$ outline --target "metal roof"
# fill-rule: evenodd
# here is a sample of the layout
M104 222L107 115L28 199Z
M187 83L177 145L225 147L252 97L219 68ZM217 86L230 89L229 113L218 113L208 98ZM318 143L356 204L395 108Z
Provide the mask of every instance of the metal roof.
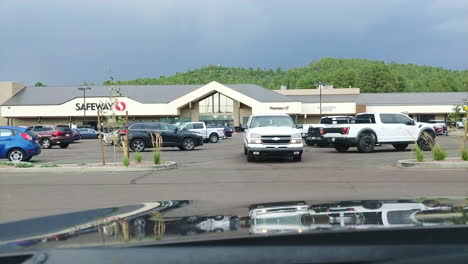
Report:
M357 94L350 94L346 95L322 95L322 102L325 103L339 103L352 102L356 102L357 99L359 95ZM304 103L319 103L320 101L320 96L318 95L289 95L286 97L288 97L296 101L300 101Z
M28 86L1 105L7 106L24 105L55 105L62 104L75 98L83 98L83 92L78 90L79 86L46 86L40 87ZM120 88L121 95L142 103L168 103L197 89L206 85L118 85L114 87ZM235 84L233 85L224 85L230 88L261 102L283 102L292 101L292 99L257 85L249 84ZM92 89L86 91L86 97L106 97L110 94L109 90L112 86L88 86Z
M364 93L360 94L356 103L364 105L453 105L462 103L464 100L468 100L468 92L426 92L422 93Z
M254 84L225 84L225 86L237 91L247 96L260 102L289 102L298 101L293 99L275 92L271 90L265 88Z
M361 105L453 105L462 103L464 100L468 100L468 92L426 92L422 93L364 93L357 95L322 95L322 102L327 103L337 103L354 102ZM318 103L320 99L319 95L288 95L289 98L306 103Z

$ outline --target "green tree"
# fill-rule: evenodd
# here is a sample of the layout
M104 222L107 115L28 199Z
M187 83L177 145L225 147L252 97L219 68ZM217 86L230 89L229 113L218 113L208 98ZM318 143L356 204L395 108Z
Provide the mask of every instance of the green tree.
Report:
M33 85L37 87L46 86L46 85L41 82L37 82Z

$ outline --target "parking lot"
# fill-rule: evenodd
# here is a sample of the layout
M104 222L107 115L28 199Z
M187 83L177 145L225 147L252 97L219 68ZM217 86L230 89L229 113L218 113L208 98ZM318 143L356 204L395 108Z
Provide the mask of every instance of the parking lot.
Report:
M181 151L177 148L164 148L161 155L163 160L177 161L180 168L165 171L133 173L125 172L121 173L47 174L28 174L0 175L0 194L1 222L16 219L93 208L169 199L207 200L222 207L235 207L251 203L276 200L294 200L298 199L324 201L328 199L416 197L436 196L441 197L468 197L468 170L421 170L396 168L395 162L400 159L414 158L410 150L400 152L395 150L391 146L377 147L374 153L364 154L352 149L347 153L340 153L331 148L321 148L305 146L302 162L293 162L286 159L264 160L252 163L248 163L242 153L242 134L235 134L232 138L227 139L215 144L206 144L193 151ZM93 163L100 162L101 156L98 140L83 140L64 149L55 148L43 150L42 154L32 160L34 162L46 162L58 164L73 163ZM445 136L436 138L441 146L452 156L458 156L461 138L457 136ZM105 157L108 162L114 161L114 146L105 146ZM115 147L115 161L121 161L121 151ZM144 153L144 160L151 161L151 151L147 149ZM427 151L426 156L430 157L431 153Z

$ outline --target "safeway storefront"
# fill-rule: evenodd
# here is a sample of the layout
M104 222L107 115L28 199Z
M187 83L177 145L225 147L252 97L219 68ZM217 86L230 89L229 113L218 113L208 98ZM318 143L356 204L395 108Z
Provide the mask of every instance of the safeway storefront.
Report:
M422 93L376 94L360 94L359 88L284 90L272 91L256 85L249 84L225 85L215 82L204 85L129 85L112 87L108 86L92 86L84 92L77 86L55 87L26 87L20 83L5 82L0 84L0 120L2 124L25 126L36 124L80 124L96 125L98 111L107 116L124 116L127 111L130 121L159 121L173 123L191 121L203 121L208 124L237 126L244 123L252 113L285 113L291 115L297 123L316 123L321 115L353 115L360 112L372 111L387 112L406 112L418 120L435 119L444 119L446 115L452 111L453 106L468 99L468 92L452 93ZM118 92L118 96L111 97L110 88Z

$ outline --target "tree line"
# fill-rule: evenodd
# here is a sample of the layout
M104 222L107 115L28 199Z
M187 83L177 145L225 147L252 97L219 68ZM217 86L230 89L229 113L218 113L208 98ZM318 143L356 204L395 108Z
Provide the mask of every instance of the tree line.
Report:
M468 91L468 70L453 70L436 67L412 64L386 63L382 61L362 59L323 58L319 60L313 60L308 66L294 67L288 70L284 70L280 68L271 69L228 67L211 65L181 73L177 73L171 76L161 76L157 78L139 78L135 80L123 81L105 81L105 85L114 84L131 85L199 84L204 84L215 81L225 84L238 84L253 83L271 89L278 89L283 85L291 89L303 89L315 87L318 82L332 84L336 88L343 88L354 87L361 88L361 92L375 93L386 92L441 92Z

